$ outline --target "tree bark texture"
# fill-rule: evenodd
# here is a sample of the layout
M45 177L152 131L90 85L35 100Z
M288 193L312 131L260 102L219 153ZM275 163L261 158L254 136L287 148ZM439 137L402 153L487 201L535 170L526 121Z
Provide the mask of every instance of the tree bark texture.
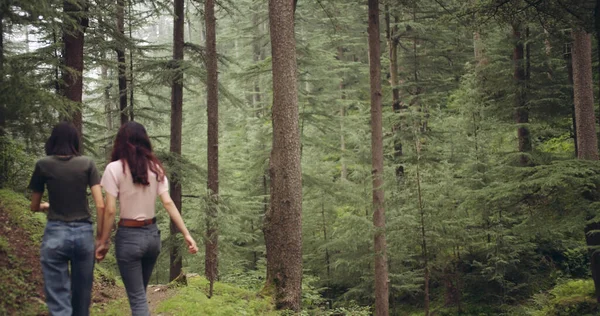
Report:
M205 275L210 283L210 296L212 296L213 285L218 276L218 249L217 208L219 189L218 158L218 92L218 67L216 47L216 23L214 5L214 0L205 0L206 43L207 94L207 112L208 122L207 139L208 137L207 149L208 191L210 195L209 200L208 210L206 218L207 239L205 243Z
M3 21L5 6L3 2L0 6L0 87L3 87L4 75L4 43L3 39L4 33L4 26ZM3 136L6 135L6 112L7 112L4 100L0 99L0 151L5 147L4 140ZM8 162L5 158L0 161L0 188L4 187L8 177ZM4 156L4 153L0 152L1 155Z
M574 97L574 92L571 88L571 106L572 122L572 126L574 146L574 156L577 157L578 155L577 128L577 125L575 112ZM568 76L568 84L573 87L573 65L572 60L571 45L567 45L567 50L564 55L564 59L566 63L567 72Z
M596 2L594 16L595 31L597 48L597 55L599 59L600 57L600 0L596 0ZM600 62L598 65L597 71L600 76ZM599 98L599 111L600 109L600 96ZM599 84L599 91L600 93L600 81ZM597 136L597 138L600 138L600 136ZM599 119L600 121L600 116Z
M296 53L294 27L294 2L287 0L269 0L269 17L272 57L273 85L273 105L272 109L273 139L269 168L270 178L270 206L265 217L264 231L267 254L267 286L274 286L276 309L290 309L298 312L301 307L302 263L302 183L300 151L299 116L297 100Z
M182 114L183 92L183 73L181 69L181 62L183 61L184 51L184 0L174 0L174 33L173 58L177 73L174 77L172 85L171 106L171 122L170 151L173 156L181 156L182 138ZM181 175L174 174L170 182L170 193L175 205L180 213L182 210L182 189L180 179ZM172 245L170 255L170 281L176 279L181 273L182 264L181 257L176 246ZM170 226L170 231L172 238L179 232L172 220Z
M573 81L575 112L577 133L578 159L594 160L598 160L598 150L597 137L595 123L595 118L593 89L591 47L591 35L582 30L572 30L572 37L573 42L571 50L573 73Z
M134 121L134 76L133 55L133 51L131 48L129 51L129 90L129 120ZM132 30L132 22L133 18L132 15L132 11L133 1L131 0L128 3L129 30L129 39L131 40L133 39Z
M396 34L398 30L397 26L392 27L391 24L390 10L388 5L386 4L385 12L386 32L390 65L390 84L392 88L392 107L394 112L400 114L402 109L401 107L398 72L398 57L397 50L399 39ZM393 144L394 150L393 154L395 162L393 163L397 164L396 171L396 177L399 182L404 174L404 169L400 162L400 160L403 154L402 142L399 134L401 127L400 123L395 123L392 127L392 134L394 138ZM398 17L394 17L396 23Z
M344 128L345 106L346 94L345 89L344 78L342 77L339 84L340 94L340 99L342 103L340 111L340 142L341 152L340 156L341 168L341 180L347 180L347 167L345 159L346 151L345 133ZM340 46L337 50L337 57L338 61L342 62L344 57L344 48Z
M380 45L379 0L368 0L368 34L370 69L371 118L372 171L373 183L373 223L375 227L374 246L375 256L375 315L380 316L389 315L389 298L385 227L384 193L383 188L383 147L382 114L381 74L380 53Z
M515 96L514 100L515 112L515 120L517 125L518 145L518 151L523 153L532 151L529 129L526 125L529 121L529 113L526 102L527 78L524 54L524 46L519 25L513 25L513 39L515 42L513 53L513 76L515 84ZM529 159L527 155L522 154L520 157L520 163L525 166L528 163Z
M127 86L126 69L125 50L122 46L122 44L117 43L116 54L117 52L118 70L118 78L119 98L120 120L121 125L127 123L129 119L127 111ZM117 30L122 37L121 41L125 39L124 26L125 0L117 0L116 8Z
M595 114L594 107L593 92L591 35L580 29L572 29L572 41L571 56L573 72L573 82L575 113L577 136L577 155L578 159L589 160L598 160L598 147L595 123ZM590 255L592 275L594 281L597 300L600 302L600 252L596 249L589 249ZM587 224L585 230L586 234L586 243L588 247L597 247L600 243L600 234L592 232L600 229L600 224L596 222Z
M83 58L84 36L84 30L87 25L87 20L85 17L86 2L84 0L74 1L64 1L63 3L63 10L70 18L77 22L75 26L68 22L63 25L64 61L64 66L68 69L63 74L64 85L62 90L65 97L71 101L77 104L77 108L70 113L70 119L82 136L82 114L81 107L83 88L83 82L82 75L84 67ZM80 136L81 141L79 150L83 151L83 140Z
M4 4L0 4L0 87L4 79L4 26L3 21L5 6ZM0 137L4 136L6 132L6 113L4 101L0 101ZM2 185L5 174L5 170L0 171L0 188Z

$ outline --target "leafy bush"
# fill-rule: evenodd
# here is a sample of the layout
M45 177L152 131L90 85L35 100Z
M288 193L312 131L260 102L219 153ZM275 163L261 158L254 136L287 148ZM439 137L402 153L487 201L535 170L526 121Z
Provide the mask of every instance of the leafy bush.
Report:
M551 316L584 315L595 315L599 312L594 293L594 285L592 280L572 280L558 285L548 292L534 296L533 301L533 307L528 310L528 314L535 316Z

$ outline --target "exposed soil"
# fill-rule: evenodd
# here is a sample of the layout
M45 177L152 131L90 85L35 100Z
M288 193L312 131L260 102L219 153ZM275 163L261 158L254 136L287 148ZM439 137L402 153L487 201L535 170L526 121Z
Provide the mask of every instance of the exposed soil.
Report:
M20 306L28 306L32 304L44 304L45 299L43 285L43 278L39 255L39 243L33 243L28 232L12 220L4 209L0 206L0 235L8 240L11 255L13 256L12 260L5 252L0 249L0 267L7 268L11 271L24 271L26 284L31 285L28 295L20 295L14 307L9 307L8 315L17 314ZM92 299L93 303L105 303L114 299L120 298L125 296L124 289L116 285L114 279L101 277L96 279L93 286ZM19 284L2 284L7 288L19 288ZM19 266L14 266L17 261Z
M155 311L159 304L163 301L168 299L173 296L177 292L173 289L169 289L168 285L150 285L147 290L147 296L149 304L150 311L152 315L158 315L156 316L164 315L168 314L157 314Z
M10 249L10 253L16 258L9 258L8 254L0 252L0 267L4 267L16 271L24 271L27 283L32 286L32 293L28 296L20 296L16 304L18 306L27 304L31 304L31 300L43 302L44 298L43 281L39 255L39 245L32 242L28 232L12 221L6 211L0 207L0 235L7 239ZM5 284L9 288L18 284ZM20 266L13 266L17 262ZM9 310L9 312L17 312Z

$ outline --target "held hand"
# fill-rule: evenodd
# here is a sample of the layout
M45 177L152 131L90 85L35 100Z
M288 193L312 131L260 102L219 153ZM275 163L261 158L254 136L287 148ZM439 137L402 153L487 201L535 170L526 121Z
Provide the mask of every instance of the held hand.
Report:
M197 253L198 249L196 243L192 237L189 234L185 236L185 240L188 246L188 251L192 254L193 254Z
M41 205L40 206L39 211L43 212L47 212L50 206L51 205L47 202L43 202L39 204Z
M105 257L109 249L109 246L108 241L104 241L96 240L96 244L95 257L98 262L101 262Z

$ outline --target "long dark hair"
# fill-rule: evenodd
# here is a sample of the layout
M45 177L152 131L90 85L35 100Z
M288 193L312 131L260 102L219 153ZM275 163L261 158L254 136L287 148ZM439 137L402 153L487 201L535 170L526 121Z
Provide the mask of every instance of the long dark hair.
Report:
M46 155L77 156L80 154L80 136L78 131L72 123L66 122L61 122L54 127L50 136L45 145L45 149Z
M122 161L124 171L128 165L134 184L149 185L148 176L148 169L155 173L158 181L160 182L164 180L164 170L162 164L154 154L152 150L152 146L144 126L136 122L130 121L121 126L117 134L112 153L111 161Z

